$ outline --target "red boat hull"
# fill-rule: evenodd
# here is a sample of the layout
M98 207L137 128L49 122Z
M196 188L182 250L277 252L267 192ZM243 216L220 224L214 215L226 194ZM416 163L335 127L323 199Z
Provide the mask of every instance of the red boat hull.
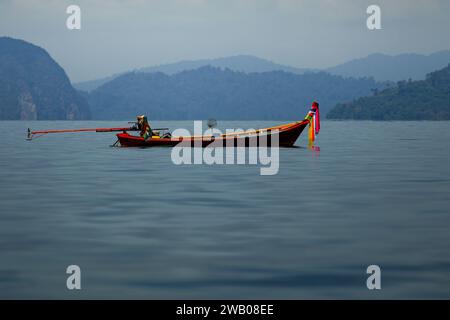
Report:
M199 147L205 147L210 145L213 141L215 146L243 146L247 147L252 146L260 146L261 141L265 141L265 145L270 146L271 142L275 135L278 135L279 146L284 147L292 147L304 129L309 123L308 119L275 127L258 130L251 135L247 133L224 134L220 136L192 136L165 138L153 138L145 140L144 138L131 135L125 132L117 134L120 145L124 147L148 147L167 146L172 147L182 142L184 146Z

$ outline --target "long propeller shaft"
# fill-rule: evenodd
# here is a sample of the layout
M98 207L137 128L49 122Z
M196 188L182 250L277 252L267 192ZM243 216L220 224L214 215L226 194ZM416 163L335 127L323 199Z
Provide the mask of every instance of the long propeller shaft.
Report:
M73 129L53 130L49 130L33 131L29 128L27 136L28 140L32 140L33 136L36 135L40 135L56 133L65 133L86 132L109 132L130 131L135 131L139 130L135 127L124 127L126 128L120 127L121 128L117 127L113 128L87 128Z

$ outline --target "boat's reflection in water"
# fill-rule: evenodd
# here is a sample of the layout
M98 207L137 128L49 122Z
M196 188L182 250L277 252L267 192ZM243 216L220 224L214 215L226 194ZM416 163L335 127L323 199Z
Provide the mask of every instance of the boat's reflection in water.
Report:
M315 156L319 156L320 154L320 147L318 146L313 145L309 145L308 148L308 149L312 151L312 152Z

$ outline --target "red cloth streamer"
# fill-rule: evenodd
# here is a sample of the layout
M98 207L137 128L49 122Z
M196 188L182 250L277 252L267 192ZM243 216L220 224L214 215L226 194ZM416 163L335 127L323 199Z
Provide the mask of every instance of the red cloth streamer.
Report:
M319 134L320 128L320 120L319 105L318 103L314 101L312 104L312 111L313 109L315 113L314 120L314 124L315 134Z
M320 128L320 117L319 108L317 108L315 116L315 133L318 134L319 134Z

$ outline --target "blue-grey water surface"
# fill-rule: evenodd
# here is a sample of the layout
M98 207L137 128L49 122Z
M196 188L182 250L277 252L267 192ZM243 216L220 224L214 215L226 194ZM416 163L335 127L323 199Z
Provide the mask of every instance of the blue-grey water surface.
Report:
M48 135L32 141L25 141L25 128L44 129L118 126L124 122L4 122L0 123L2 140L0 148L0 298L277 298L450 298L450 122L324 122L318 142L320 153L307 149L306 133L297 142L298 148L280 149L280 172L273 176L261 176L258 165L174 165L170 159L171 148L110 148L116 137L111 133L87 133ZM66 267L72 264L80 265L82 272L82 290L70 292L66 287ZM380 265L382 274L382 290L369 290L366 286L366 267L373 264ZM266 127L274 122L219 122L222 127ZM154 126L191 127L192 122L155 122Z

